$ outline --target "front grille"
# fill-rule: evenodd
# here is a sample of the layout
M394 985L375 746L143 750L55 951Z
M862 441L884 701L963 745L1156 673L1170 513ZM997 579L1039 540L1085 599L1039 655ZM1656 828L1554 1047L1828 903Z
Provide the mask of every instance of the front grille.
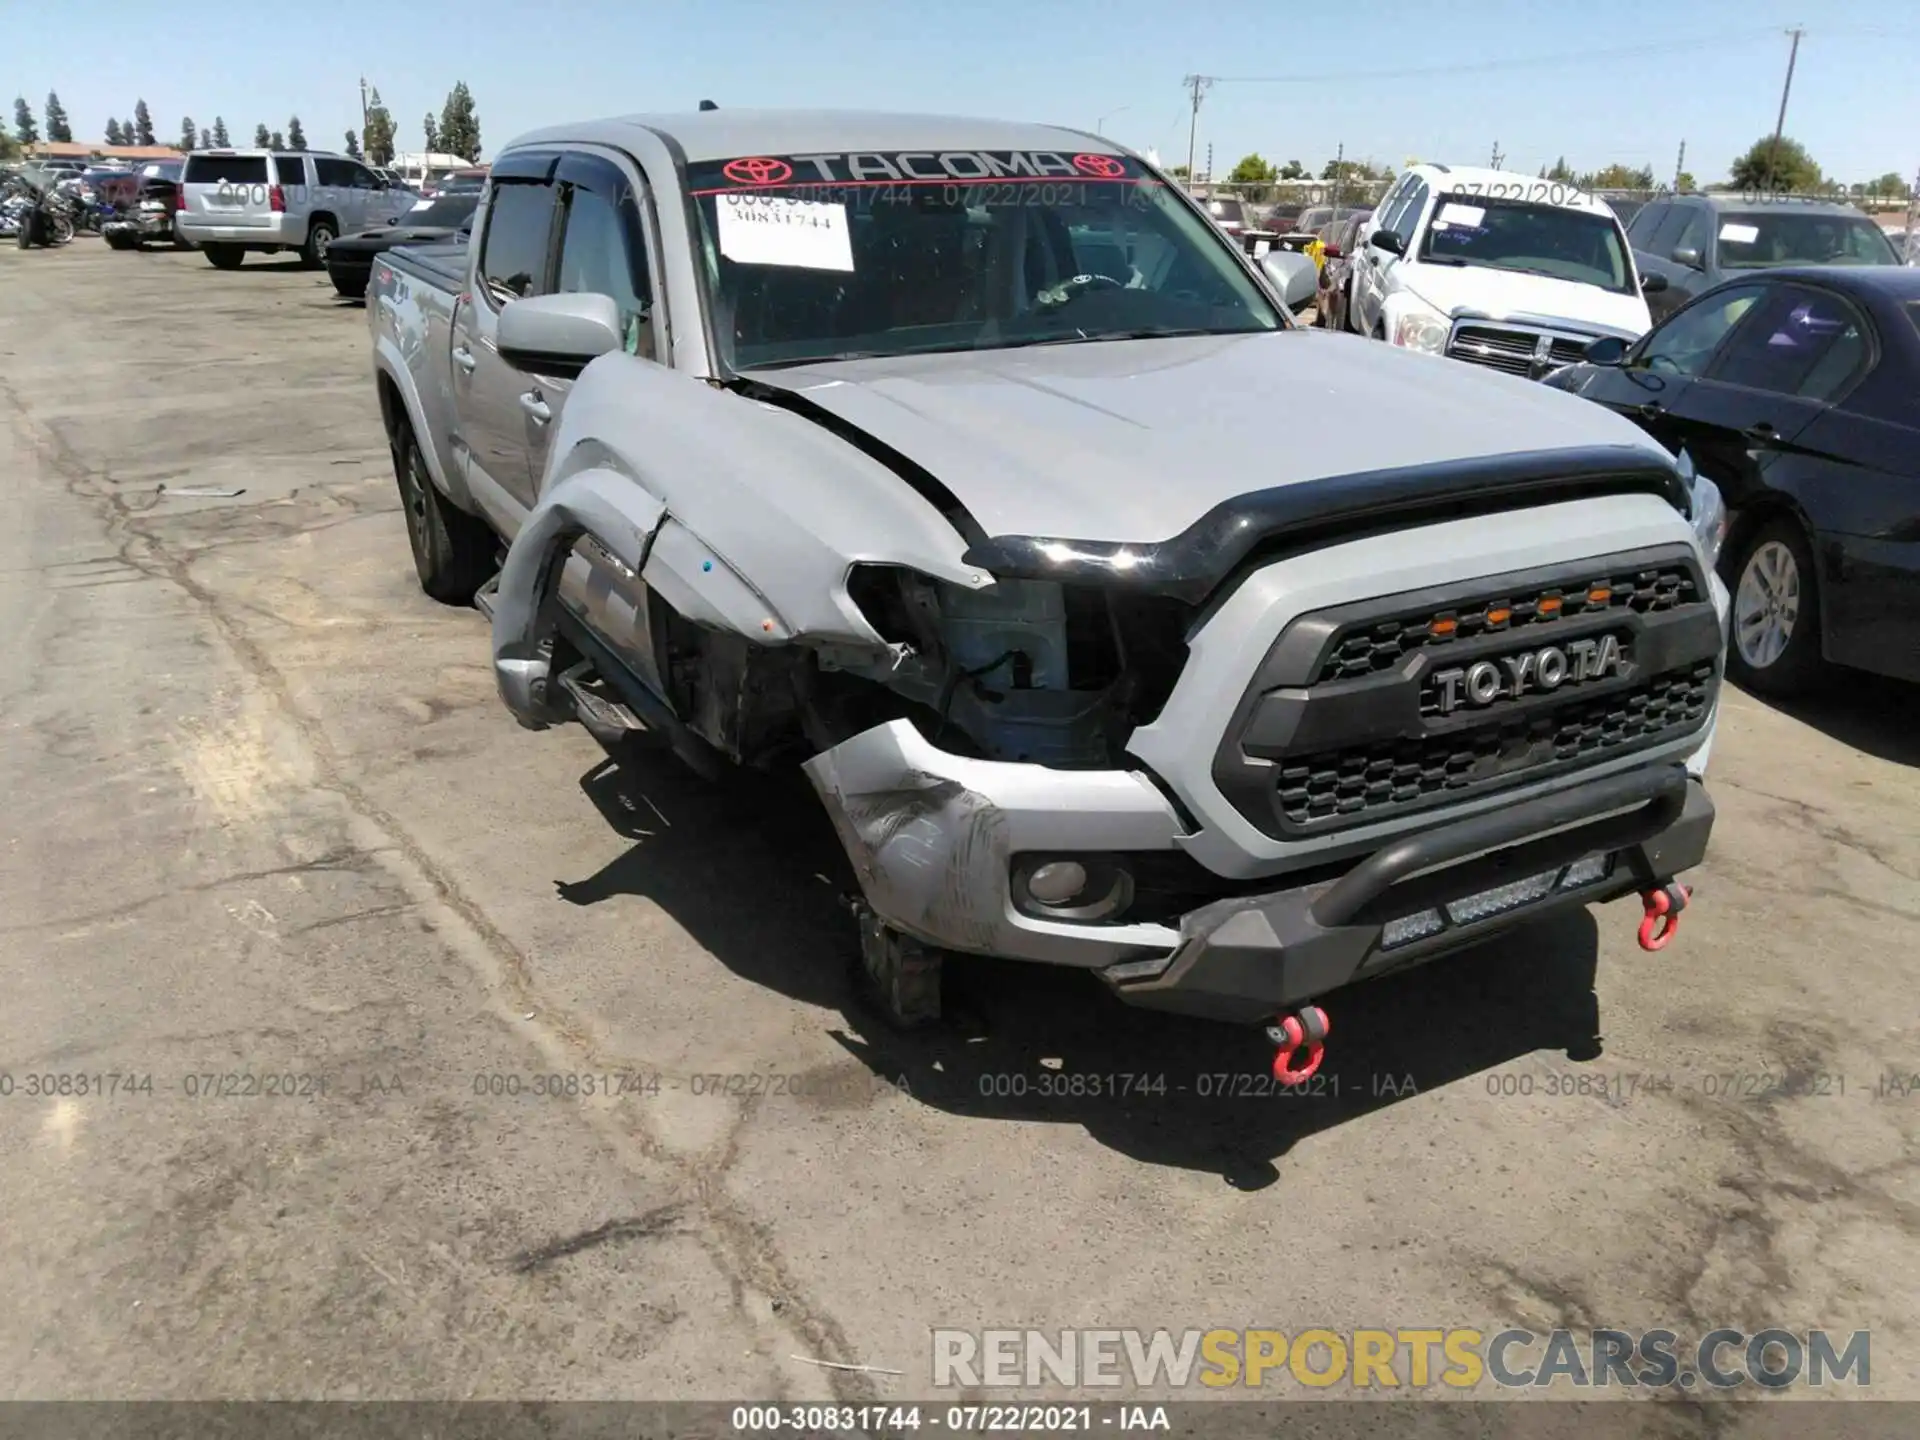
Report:
M1683 734L1704 720L1712 699L1715 664L1706 660L1682 671L1659 675L1643 685L1461 733L1348 748L1288 760L1279 768L1279 810L1292 825L1303 826L1337 817L1358 821L1384 806L1397 811L1521 771L1604 758L1610 752Z
M1588 338L1516 326L1464 323L1455 326L1446 350L1447 356L1522 377L1531 377L1547 368L1577 362L1584 356ZM1548 351L1544 361L1539 359L1538 345L1543 336L1548 338Z
M1575 617L1616 610L1652 615L1701 600L1699 587L1689 568L1675 564L1500 595L1483 595L1465 603L1441 609L1413 610L1384 619L1350 626L1339 632L1313 682L1357 677L1389 669L1414 650L1451 644L1483 634L1528 629Z
M1718 692L1723 635L1698 558L1689 545L1671 544L1358 601L1299 616L1278 636L1258 665L1216 749L1212 775L1223 797L1248 821L1275 838L1318 836L1482 798L1644 750L1676 750L1704 729Z

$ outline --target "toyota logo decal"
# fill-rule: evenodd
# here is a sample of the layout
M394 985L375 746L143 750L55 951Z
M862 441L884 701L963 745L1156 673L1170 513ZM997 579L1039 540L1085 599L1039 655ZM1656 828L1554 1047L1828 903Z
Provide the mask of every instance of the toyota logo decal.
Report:
M723 174L728 178L742 184L753 185L771 185L786 181L792 174L791 165L781 160L768 157L747 157L730 161L722 167Z
M1073 157L1072 163L1077 170L1088 176L1107 179L1116 179L1124 176L1125 168L1122 162L1113 156L1104 155L1080 154Z

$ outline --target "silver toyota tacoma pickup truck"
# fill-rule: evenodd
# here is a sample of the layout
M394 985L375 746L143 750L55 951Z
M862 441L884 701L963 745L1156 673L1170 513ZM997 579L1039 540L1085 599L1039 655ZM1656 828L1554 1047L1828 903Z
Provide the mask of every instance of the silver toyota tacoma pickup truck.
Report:
M896 1022L936 1018L942 960L970 953L1088 969L1129 1003L1268 1026L1283 1081L1309 1075L1325 1050L1327 995L1562 908L1639 895L1649 949L1670 937L1713 820L1703 781L1720 695L1727 601L1711 565L1725 517L1716 492L1622 418L1546 387L1294 326L1264 272L1143 158L1082 131L951 118L720 110L566 125L522 137L496 158L469 245L395 251L377 261L368 298L377 382L420 580L430 596L487 611L500 696L528 728L577 720L610 746L649 736L697 766L803 764L859 876L859 969Z

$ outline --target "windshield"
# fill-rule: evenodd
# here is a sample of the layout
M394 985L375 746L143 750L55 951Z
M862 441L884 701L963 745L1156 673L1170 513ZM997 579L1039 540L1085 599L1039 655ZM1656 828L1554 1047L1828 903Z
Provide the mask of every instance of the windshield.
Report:
M1136 161L1117 156L967 151L745 158L690 167L689 184L703 232L709 302L724 359L734 369L842 358L1204 333L1242 333L1285 328L1286 323L1220 234Z
M1823 265L1898 264L1899 260L1881 228L1866 218L1842 215L1798 213L1783 209L1720 215L1718 233L1718 259L1724 269L1747 269L1783 265Z
M458 228L468 222L475 212L481 192L477 186L470 190L449 193L444 192L432 199L420 202L398 223L410 227L429 227Z
M1611 214L1593 213L1559 206L1493 198L1477 194L1443 194L1422 246L1421 257L1437 263L1477 266L1537 274L1596 286L1620 294L1636 293L1618 221Z

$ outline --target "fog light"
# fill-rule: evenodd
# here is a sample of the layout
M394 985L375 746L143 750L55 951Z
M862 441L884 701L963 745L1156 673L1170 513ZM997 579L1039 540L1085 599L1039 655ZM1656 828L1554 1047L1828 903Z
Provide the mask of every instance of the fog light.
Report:
M1388 922L1383 928L1381 945L1383 949L1394 948L1438 933L1445 925L1439 909L1430 909Z
M1448 904L1447 911L1452 922L1459 925L1468 925L1521 907L1542 898L1554 889L1557 877L1557 871L1549 871L1487 890Z
M1012 898L1017 909L1036 918L1069 921L1105 921L1117 917L1131 905L1135 894L1132 876L1121 864L1095 856L1077 860L1036 858L1015 865L1011 878Z
M1027 892L1037 901L1047 905L1060 905L1071 901L1087 887L1087 873L1084 865L1071 861L1054 861L1040 865L1032 871L1027 880Z

